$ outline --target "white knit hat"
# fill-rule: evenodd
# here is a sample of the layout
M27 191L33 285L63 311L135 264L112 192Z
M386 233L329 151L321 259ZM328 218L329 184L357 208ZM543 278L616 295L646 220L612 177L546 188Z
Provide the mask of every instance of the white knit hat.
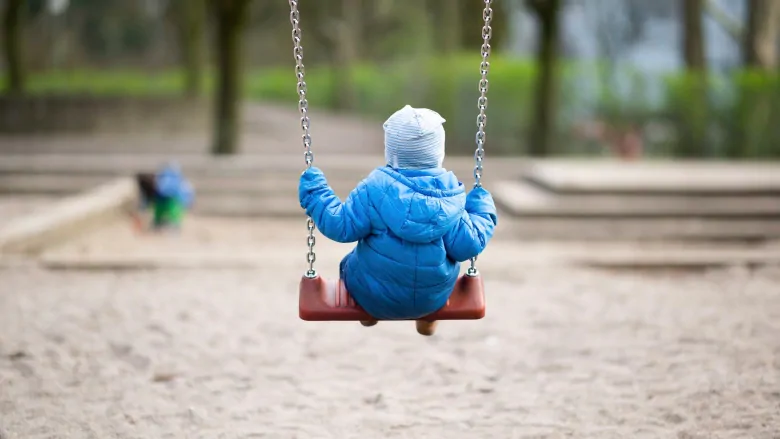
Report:
M445 132L442 124L446 121L439 114L431 110L422 108L418 109L407 105L391 115L383 125L385 133L385 156L388 166L399 169L421 169L442 167L445 151Z

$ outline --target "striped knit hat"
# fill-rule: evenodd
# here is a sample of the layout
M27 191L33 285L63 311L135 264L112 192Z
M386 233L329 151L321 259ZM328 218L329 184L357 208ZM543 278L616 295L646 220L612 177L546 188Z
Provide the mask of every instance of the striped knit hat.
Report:
M445 132L442 124L446 121L437 112L427 109L418 109L407 105L394 113L383 125L385 136L385 157L388 165L397 169L421 169L442 167L445 151Z

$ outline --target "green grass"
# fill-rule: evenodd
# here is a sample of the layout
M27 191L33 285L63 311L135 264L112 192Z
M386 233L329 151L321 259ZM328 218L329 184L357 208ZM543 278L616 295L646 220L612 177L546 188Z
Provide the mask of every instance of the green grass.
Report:
M103 96L138 96L171 95L181 93L184 86L184 75L180 72L175 70L159 73L146 73L139 71L125 70L121 71L99 70L72 70L70 71L49 71L30 75L28 82L28 89L31 94L85 94Z

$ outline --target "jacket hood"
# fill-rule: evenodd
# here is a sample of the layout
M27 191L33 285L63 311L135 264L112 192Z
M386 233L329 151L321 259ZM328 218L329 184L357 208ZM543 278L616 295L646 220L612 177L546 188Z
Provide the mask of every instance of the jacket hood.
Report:
M398 170L391 167L381 167L380 171L385 174L389 184L381 205L377 211L390 230L400 238L413 243L428 243L440 238L458 222L465 208L466 193L463 185L453 173L443 168L416 170Z

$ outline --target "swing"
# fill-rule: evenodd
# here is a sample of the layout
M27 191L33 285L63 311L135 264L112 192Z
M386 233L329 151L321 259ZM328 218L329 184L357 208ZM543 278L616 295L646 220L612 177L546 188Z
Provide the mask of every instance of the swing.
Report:
M306 321L366 321L375 319L367 313L352 299L341 280L328 282L318 274L314 267L316 256L314 251L315 241L314 231L315 227L312 217L308 217L307 255L308 269L302 277L299 287L299 317ZM476 257L470 260L470 265L465 274L460 276L445 306L430 315L420 318L427 321L446 320L471 320L484 318L485 313L485 300L483 282L476 265ZM482 187L481 181L483 166L485 135L489 63L492 13L492 0L483 0L485 4L483 15L482 39L480 72L477 125L474 177L475 181L474 187ZM310 124L308 114L307 88L303 63L302 34L300 27L300 14L298 8L299 0L288 0L291 10L290 17L294 47L293 53L296 64L297 90L299 98L298 107L300 113L305 163L308 169L313 165L314 157L311 146Z

